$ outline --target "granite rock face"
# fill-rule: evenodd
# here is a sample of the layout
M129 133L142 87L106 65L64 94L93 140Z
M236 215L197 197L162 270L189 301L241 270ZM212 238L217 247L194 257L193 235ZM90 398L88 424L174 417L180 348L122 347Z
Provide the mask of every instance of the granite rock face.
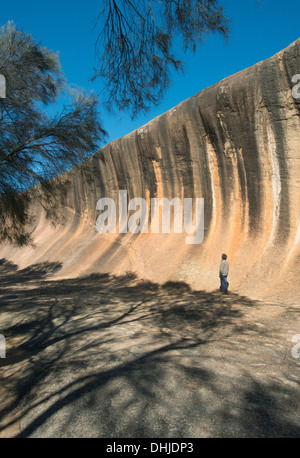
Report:
M300 38L283 51L204 90L135 131L106 145L84 163L84 168L78 167L66 172L72 183L68 196L62 199L63 223L55 227L51 226L41 211L36 208L35 230L33 234L35 246L19 249L7 246L1 248L0 257L8 259L22 267L45 261L62 262L62 268L55 276L72 277L98 272L107 272L117 275L133 271L140 278L157 282L184 281L194 288L211 291L219 288L218 272L221 253L226 252L230 266L229 281L231 290L253 297L276 297L296 302L299 297L300 185L300 99L293 76L300 73ZM128 201L135 197L144 198L150 207L150 198L204 198L204 240L197 244L186 244L186 233L151 233L151 219L148 233L99 233L95 225L100 212L96 208L98 200L104 197L111 197L118 204L119 190L127 190Z

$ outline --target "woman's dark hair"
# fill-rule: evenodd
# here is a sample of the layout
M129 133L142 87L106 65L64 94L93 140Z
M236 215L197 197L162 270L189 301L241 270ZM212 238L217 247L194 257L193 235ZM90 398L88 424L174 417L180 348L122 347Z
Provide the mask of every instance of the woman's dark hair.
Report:
M227 255L226 254L222 254L222 259L225 260L227 259Z

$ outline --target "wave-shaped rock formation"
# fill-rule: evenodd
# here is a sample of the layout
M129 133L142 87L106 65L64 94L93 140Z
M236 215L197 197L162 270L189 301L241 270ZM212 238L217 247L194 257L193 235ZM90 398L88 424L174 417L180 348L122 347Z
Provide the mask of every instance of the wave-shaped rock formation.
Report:
M230 265L230 289L252 297L276 297L295 301L299 298L300 182L300 98L294 75L300 74L300 39L270 58L223 80L192 97L133 132L106 145L84 163L85 168L76 167L66 173L72 184L67 196L61 200L64 217L63 223L53 228L41 211L37 212L36 226L33 236L35 247L20 248L2 247L0 256L15 262L22 268L31 264L47 261L62 262L62 268L55 276L72 277L98 272L119 275L133 271L140 278L156 282L183 281L193 288L211 291L219 288L218 272L221 253L226 252ZM95 225L100 212L95 207L101 197L111 197L118 204L119 190L127 190L129 200L135 197L143 198L150 204L150 198L204 198L204 240L198 244L186 244L186 233L151 233L151 219L148 233L114 233L100 234Z

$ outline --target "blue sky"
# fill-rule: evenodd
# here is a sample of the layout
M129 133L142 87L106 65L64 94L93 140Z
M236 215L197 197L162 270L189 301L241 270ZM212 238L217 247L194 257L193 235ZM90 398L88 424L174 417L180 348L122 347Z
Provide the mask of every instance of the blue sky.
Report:
M159 106L154 108L146 115L142 115L132 121L129 114L124 113L112 116L103 111L101 115L103 126L108 132L110 141L127 134L207 87L230 75L250 66L275 54L299 38L300 34L299 11L299 1L292 0L221 0L226 16L231 19L231 31L227 45L221 37L210 35L203 44L199 45L196 54L179 54L185 65L185 72L173 74L172 85ZM69 83L101 94L102 84L100 80L90 82L96 62L94 47L99 29L93 29L102 4L102 0L35 0L11 0L1 3L1 25L12 19L17 27L33 35L34 39L53 51L58 52L63 71Z

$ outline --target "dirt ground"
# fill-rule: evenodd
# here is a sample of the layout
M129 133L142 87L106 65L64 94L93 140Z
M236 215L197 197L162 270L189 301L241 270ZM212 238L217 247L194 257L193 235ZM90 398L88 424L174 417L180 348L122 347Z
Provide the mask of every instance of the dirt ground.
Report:
M186 284L169 282L163 285L140 281L133 275L117 277L106 274L63 280L51 281L51 274L61 267L55 264L39 264L23 270L3 259L0 263L0 332L6 338L6 358L0 359L0 392L1 396L0 437L92 437L119 438L286 437L300 437L300 392L299 387L300 361L295 338L300 334L299 315L299 304L254 301L233 292L222 296L218 290L211 293L191 290Z

